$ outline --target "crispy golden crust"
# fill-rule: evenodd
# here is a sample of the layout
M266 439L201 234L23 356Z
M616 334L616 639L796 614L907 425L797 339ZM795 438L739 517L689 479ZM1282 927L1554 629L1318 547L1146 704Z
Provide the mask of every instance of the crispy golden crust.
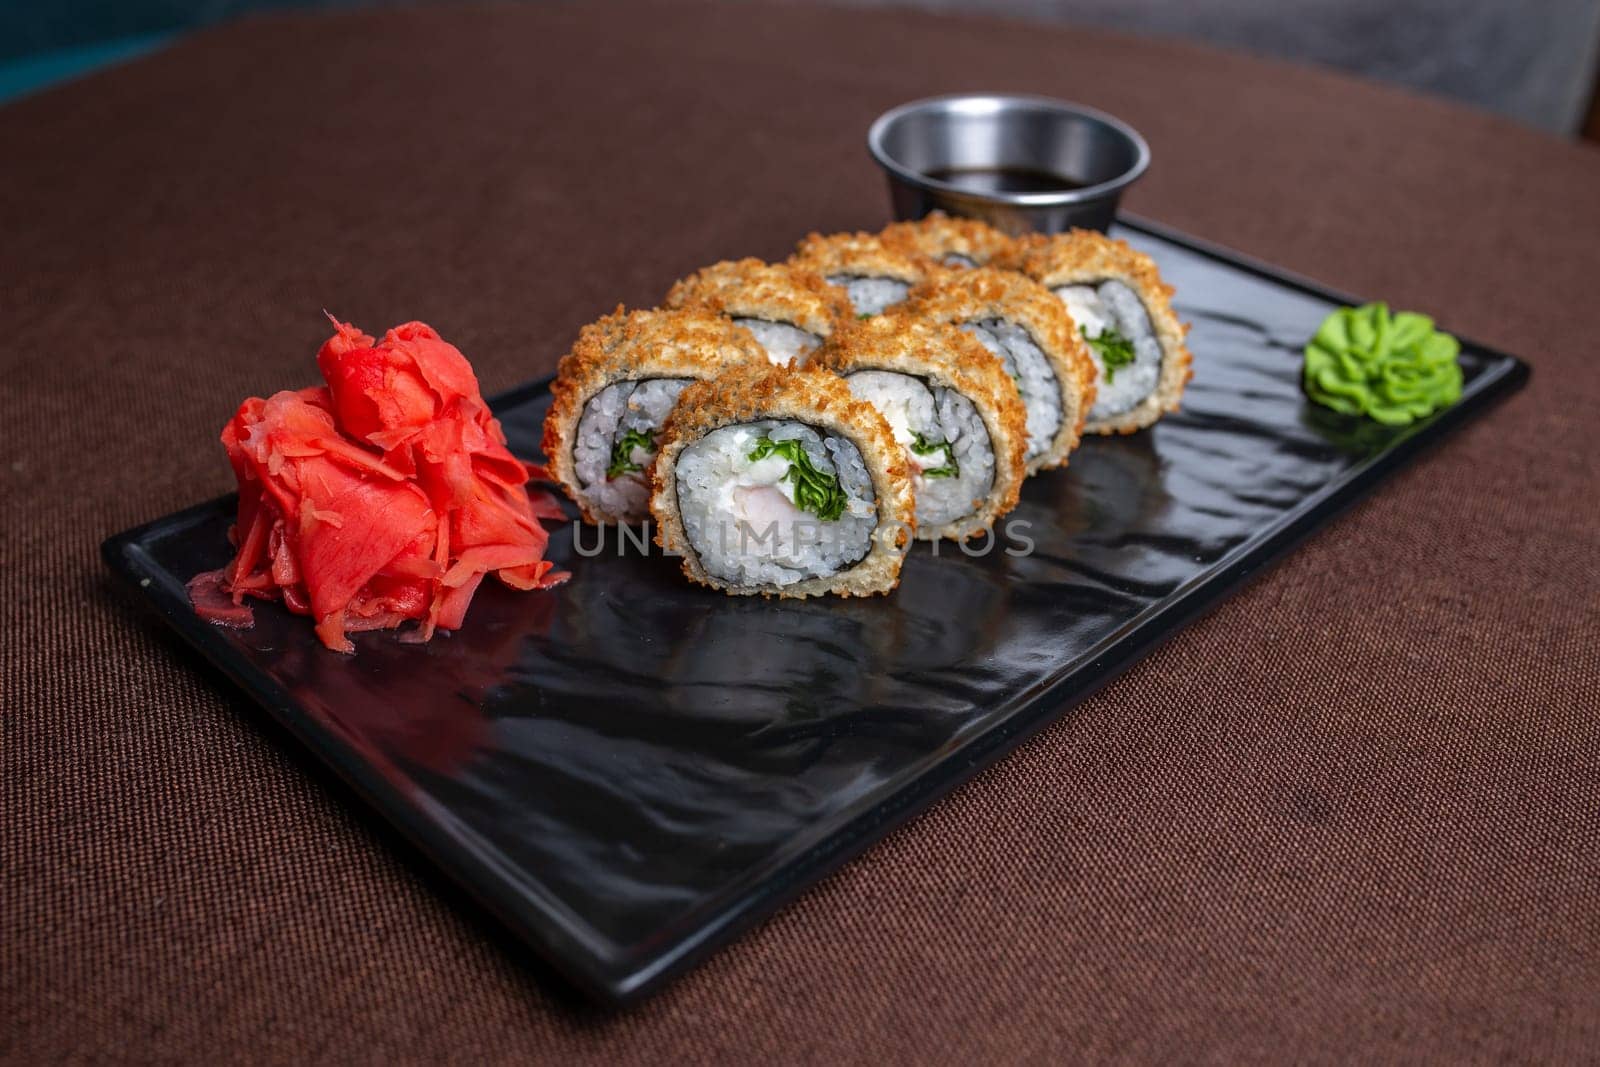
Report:
M670 378L710 379L729 364L768 364L765 352L747 330L712 312L701 309L625 311L620 305L612 314L584 327L570 352L561 359L551 390L553 400L544 422L542 448L550 473L580 508L585 520L593 524L635 522L644 516L622 516L605 513L583 495L574 467L573 450L583 409L593 395L615 382L633 379Z
M886 245L903 249L909 253L926 257L946 267L982 266L1009 251L1012 239L988 224L975 219L955 217L936 211L920 220L892 223L881 232L880 237ZM971 263L950 258L963 257Z
M656 543L665 550L681 554L684 574L695 582L730 593L799 598L821 595L864 596L889 593L898 583L907 535L915 529L912 487L906 461L886 422L873 406L855 399L841 378L828 371L811 367L792 369L740 366L729 368L714 380L688 385L668 419L654 465L651 510L657 524ZM848 438L859 449L871 479L879 513L868 556L852 567L833 576L806 579L781 589L739 588L706 572L692 547L680 519L676 478L677 457L684 448L717 428L769 418L790 419Z
M1163 281L1153 260L1125 242L1095 231L1077 230L1051 236L1033 235L1019 239L996 264L1022 272L1052 290L1068 285L1097 283L1113 279L1124 282L1138 294L1149 316L1162 352L1162 366L1156 389L1138 405L1122 415L1087 423L1086 432L1102 434L1135 432L1152 424L1164 413L1178 410L1185 385L1192 377L1192 356L1184 341L1190 327L1177 319L1170 302L1175 290Z
M827 235L812 232L799 242L795 254L787 261L790 265L815 272L826 279L839 276L891 278L912 285L919 284L946 269L930 258L905 247L888 245L879 235L858 232Z
M947 323L924 320L893 311L858 322L838 332L819 353L815 363L843 375L862 370L885 370L915 376L968 397L983 420L995 458L995 480L987 499L974 502L977 510L965 518L937 527L918 527L917 537L928 540L943 538L963 540L990 529L994 521L1015 507L1025 475L1026 410L1002 362L970 335Z
M723 261L705 268L675 283L664 300L667 307L698 307L731 317L745 317L792 324L826 340L838 325L854 317L846 295L814 271L784 264L767 264L753 257L736 261Z
M971 271L955 272L915 289L904 306L906 313L926 319L958 325L989 318L1001 318L1023 327L1048 358L1060 388L1063 419L1049 447L1027 464L1028 474L1064 465L1079 440L1089 408L1095 400L1094 367L1086 345L1059 298L1039 284L1018 273L991 268L979 268Z

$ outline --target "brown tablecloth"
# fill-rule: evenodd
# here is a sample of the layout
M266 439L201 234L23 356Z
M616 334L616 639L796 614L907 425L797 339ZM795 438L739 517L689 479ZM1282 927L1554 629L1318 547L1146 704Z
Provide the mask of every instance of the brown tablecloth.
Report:
M1600 586L1597 500L1600 154L1438 102L1321 73L1172 44L987 21L781 7L539 6L269 18L201 34L151 58L0 110L0 561L4 727L0 825L0 1053L9 1058L416 1059L947 1061L974 1059L1573 1059L1600 1055ZM186 654L113 585L96 556L103 536L232 487L215 434L239 398L311 380L323 306L373 328L421 316L462 344L492 391L549 370L581 324L617 304L650 305L676 275L727 255L781 256L803 232L879 226L887 199L861 142L874 114L915 95L977 87L1032 91L1093 102L1145 131L1156 161L1129 208L1344 288L1436 314L1447 326L1527 357L1533 383L1101 694L662 995L622 1015L586 1008L419 862L240 695Z

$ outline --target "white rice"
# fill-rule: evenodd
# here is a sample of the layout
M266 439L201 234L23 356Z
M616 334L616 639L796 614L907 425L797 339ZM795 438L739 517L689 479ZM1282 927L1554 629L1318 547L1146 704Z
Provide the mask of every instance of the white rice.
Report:
M867 557L877 522L877 507L868 472L857 446L843 437L822 433L797 421L767 420L718 428L679 452L675 473L680 516L692 550L709 574L742 588L781 588L805 579L834 575ZM749 457L763 436L776 441L798 439L811 463L819 470L837 476L849 502L840 519L828 523L795 506L793 484L784 480L791 463L777 454L753 462Z
M875 315L904 300L911 286L906 282L888 277L875 277L840 274L827 277L830 283L845 289L853 309L858 316Z
M1113 328L1131 341L1135 355L1133 362L1115 369L1109 382L1100 354L1090 345L1090 354L1096 370L1097 399L1087 415L1090 421L1114 417L1132 410L1156 388L1160 377L1161 351L1146 309L1134 290L1121 281L1109 280L1096 287L1089 285L1062 286L1055 290L1085 337L1095 340L1108 328Z
M622 522L637 522L647 517L649 489L648 470L656 451L635 446L627 460L641 469L607 478L614 448L628 430L636 430L654 438L689 379L665 378L616 382L591 396L578 423L573 459L582 498L591 511L602 513Z
M737 317L731 320L750 331L765 350L770 361L776 365L802 365L810 355L821 343L821 338L790 323L751 318Z
M1007 372L1016 383L1026 410L1027 444L1025 458L1031 460L1048 450L1061 426L1062 406L1058 380L1048 359L1024 327L1003 319L992 318L965 323L961 328L974 335L992 353L1001 359Z
M853 395L872 404L883 415L911 464L918 527L941 527L978 511L992 488L996 465L988 431L970 400L957 391L930 385L919 377L891 371L869 370L848 374L846 381ZM958 472L955 476L926 477L923 472L946 465L946 452L918 453L912 447L919 432L926 441L948 441Z

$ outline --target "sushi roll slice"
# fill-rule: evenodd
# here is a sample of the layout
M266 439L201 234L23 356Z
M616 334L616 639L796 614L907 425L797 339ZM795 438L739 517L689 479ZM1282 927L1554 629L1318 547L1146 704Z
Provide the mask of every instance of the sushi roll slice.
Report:
M903 301L912 287L927 280L940 269L931 259L903 248L889 245L876 235L864 233L842 233L826 236L814 232L800 242L789 264L823 275L829 283L845 290L856 317L876 315Z
M892 223L879 234L885 244L931 259L945 267L970 268L986 265L996 258L1010 251L1012 241L1005 234L984 222L975 219L955 217L936 211L920 220Z
M905 312L925 320L953 324L971 334L1002 363L1026 409L1026 469L1029 474L1063 465L1070 451L1077 445L1088 410L1094 402L1093 366L1084 341L1061 302L1042 286L1019 273L988 268L950 273L913 291Z
M698 307L723 315L749 330L763 347L773 365L801 365L840 324L854 317L846 295L815 272L791 266L767 264L753 257L741 260L719 262L675 283L664 302L669 307Z
M1133 432L1153 424L1165 412L1177 411L1185 384L1192 376L1192 357L1185 344L1187 327L1179 322L1171 307L1172 288L1163 283L1153 259L1123 242L1095 231L1075 230L1062 235L1023 237L1001 262L1045 285L1064 303L1089 346L1097 384L1097 398L1089 413L1085 432L1101 434Z
M713 377L725 366L742 363L766 366L766 353L749 332L725 318L705 310L622 310L584 327L571 351L562 358L552 387L553 401L545 419L542 445L550 474L579 506L586 521L596 524L640 522L648 516L649 473L662 423L689 382Z
M1015 507L1025 474L1026 410L1002 363L972 336L946 323L922 321L893 312L865 320L835 335L818 355L818 363L842 376L853 395L872 404L885 418L904 453L914 488L917 537L965 539L991 529L994 521Z
M828 594L859 596L887 593L897 584L905 547L914 528L912 488L902 451L881 416L869 405L855 399L842 379L818 367L788 371L735 367L712 380L686 387L667 423L655 464L651 510L657 524L656 542L665 550L682 555L683 572L692 580L732 595L759 594L798 598Z

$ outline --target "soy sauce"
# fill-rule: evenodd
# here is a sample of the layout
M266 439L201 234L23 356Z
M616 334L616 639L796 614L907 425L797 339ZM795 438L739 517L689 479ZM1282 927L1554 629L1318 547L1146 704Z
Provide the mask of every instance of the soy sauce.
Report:
M1085 188L1088 184L1045 170L1021 167L946 167L926 171L926 177L977 193L1020 193L1061 192Z

